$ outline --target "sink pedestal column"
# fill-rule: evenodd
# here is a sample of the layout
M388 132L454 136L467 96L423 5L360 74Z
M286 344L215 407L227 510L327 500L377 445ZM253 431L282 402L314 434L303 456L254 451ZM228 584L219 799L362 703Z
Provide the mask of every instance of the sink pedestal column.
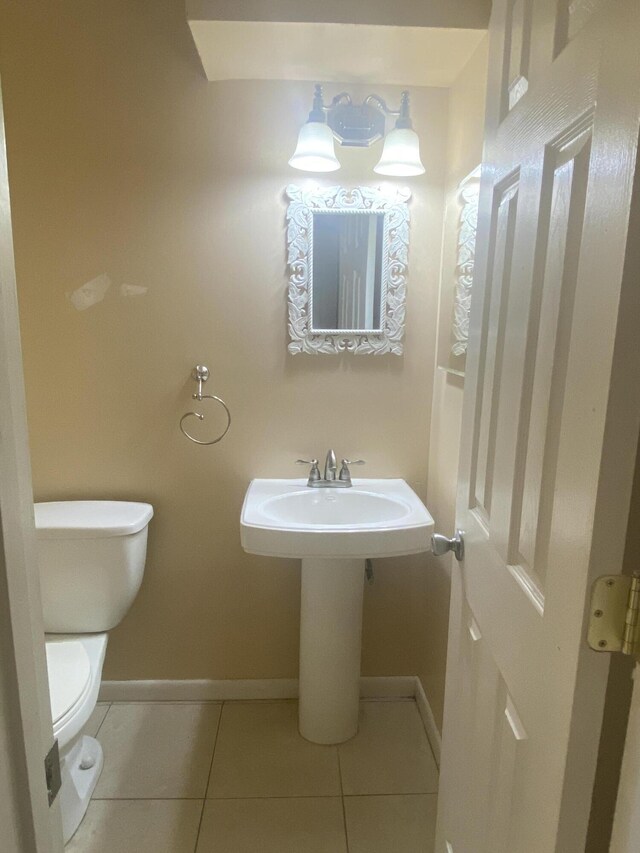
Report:
M299 728L301 735L310 741L322 744L340 743L353 737L358 731L363 589L365 564L363 559L339 559L305 558L302 563L299 696Z

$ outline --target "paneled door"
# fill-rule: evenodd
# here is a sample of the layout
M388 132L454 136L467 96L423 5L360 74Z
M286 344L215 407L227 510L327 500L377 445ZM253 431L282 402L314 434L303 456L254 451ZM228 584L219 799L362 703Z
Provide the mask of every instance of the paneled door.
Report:
M31 479L21 353L2 93L0 85L0 849L4 853L62 853L63 846L59 796L50 806L44 761L54 742L47 674L42 609L36 551Z
M596 575L620 573L640 421L640 233L629 231L630 216L638 217L640 183L635 173L640 115L640 2L633 0L493 0L487 120L458 489L457 524L464 532L466 552L453 577L437 853L584 853L609 660L585 646L590 586Z

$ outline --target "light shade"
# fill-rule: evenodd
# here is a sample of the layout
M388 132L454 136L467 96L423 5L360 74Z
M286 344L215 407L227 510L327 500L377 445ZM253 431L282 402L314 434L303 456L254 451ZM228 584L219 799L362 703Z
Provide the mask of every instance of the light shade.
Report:
M326 123L318 121L309 121L301 127L295 152L289 161L289 165L300 170L314 172L327 172L334 171L340 168L340 164L335 155L333 133Z
M419 175L424 173L425 169L420 159L419 146L419 139L416 132L407 127L401 128L396 127L387 134L380 160L374 168L375 173L396 177L406 177Z

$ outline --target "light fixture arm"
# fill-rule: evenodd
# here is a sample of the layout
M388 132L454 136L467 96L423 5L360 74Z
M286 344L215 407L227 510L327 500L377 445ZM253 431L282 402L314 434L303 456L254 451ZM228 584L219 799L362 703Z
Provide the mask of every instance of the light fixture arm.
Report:
M374 104L378 109L387 115L394 116L400 116L400 110L393 110L389 107L384 99L376 94L372 93L366 97L363 103L366 105Z
M326 111L336 106L341 103L352 104L352 99L349 93L344 91L335 96L332 100L330 107L325 107Z
M412 124L410 116L410 99L409 92L405 90L401 94L401 102L399 110L394 110L389 107L384 99L377 95L372 93L363 102L367 105L373 103L388 116L397 116L396 128L412 128Z
M335 96L332 100L330 105L325 105L323 98L323 86L317 83L314 88L314 94L311 112L309 114L308 121L326 122L326 115L334 108L342 102L349 105L353 102L348 92L344 91Z

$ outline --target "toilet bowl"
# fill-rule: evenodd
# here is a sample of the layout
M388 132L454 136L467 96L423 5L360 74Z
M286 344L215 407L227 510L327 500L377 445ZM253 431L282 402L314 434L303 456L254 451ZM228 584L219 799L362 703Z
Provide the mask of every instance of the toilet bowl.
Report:
M98 740L82 733L97 703L109 630L121 621L134 599L142 581L146 556L147 530L154 511L150 504L112 501L67 501L35 504L35 516L45 631L45 642L54 738L58 740L62 783L59 795L65 845L72 836L83 818L103 766L103 752Z
M96 705L107 642L107 633L91 635L48 635L45 642L54 738L58 741L61 771L60 797L64 843L69 840L82 820L103 766L102 748L95 738L82 733Z

